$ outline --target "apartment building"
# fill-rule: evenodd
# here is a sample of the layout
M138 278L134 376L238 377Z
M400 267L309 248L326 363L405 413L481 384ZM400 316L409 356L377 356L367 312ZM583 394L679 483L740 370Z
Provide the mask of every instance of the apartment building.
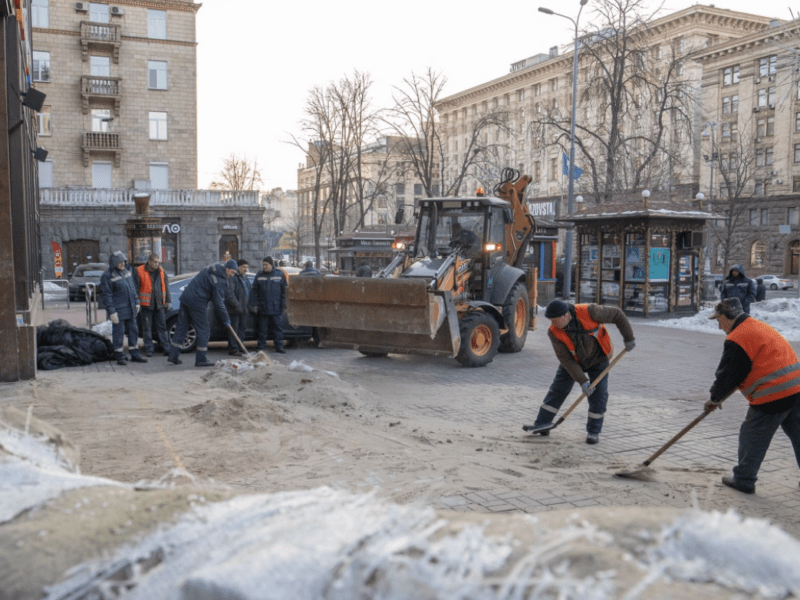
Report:
M335 231L327 201L330 194L331 180L326 170L315 167L318 154L313 143L309 148L305 165L301 165L298 170L298 215L300 232L299 255L314 256L313 215L315 208L315 195L319 189L319 198L317 202L319 218L323 218L325 223L320 241L323 251L334 246L338 237L357 229L390 233L399 228L394 223L395 212L401 204L414 205L414 199L424 196L423 186L408 164L408 160L403 151L404 144L396 136L386 136L361 149L361 182L364 188L365 214L359 227L359 208L353 204L346 212L345 222L341 224L339 231ZM355 179L349 183L349 201L352 205L355 197ZM406 211L407 221L414 211Z
M688 117L674 121L664 130L670 154L682 160L661 161L644 182L669 200L689 204L695 201L695 192L702 190L709 201L720 197L719 160L730 160L734 141L745 135L755 168L745 194L759 200L749 211L731 261L748 263L752 275L772 271L789 274L798 274L798 216L800 185L800 95L796 65L797 30L780 20L708 6L696 5L649 22L646 39L640 45L649 49L644 55L656 77L672 64L674 81L680 86ZM445 174L452 178L477 120L489 111L504 111L508 117L508 128L483 132L483 142L494 145L498 166L512 166L534 177L527 195L533 212L544 218L561 218L567 213L567 181L563 159L569 143L569 136L551 137L547 131L535 133L532 125L545 110L567 119L572 103L573 53L559 54L555 48L512 64L509 74L442 99L438 106L442 126L447 142ZM589 75L587 61L579 57L576 122L597 130L604 126L600 113L606 108L585 103L580 92ZM637 130L646 136L653 124L644 111L640 118L632 117L622 126ZM591 194L589 177L583 176L576 181L575 196ZM707 249L719 269L725 260L716 243ZM466 188L482 183L480 168L467 179ZM632 146L632 164L637 166L642 158ZM711 167L716 166L717 178L711 191ZM714 208L706 202L703 209ZM576 166L584 166L577 157Z
M773 22L768 29L720 43L695 53L692 57L703 67L702 86L702 134L699 140L701 159L698 163L700 188L711 202L737 193L726 181L740 179L740 196L745 203L730 262L741 262L748 266L748 276L769 272L798 276L800 251L800 73L796 67L800 58L800 27L795 23ZM718 266L722 264L724 251L721 243L712 252Z
M69 0L31 0L33 20L33 84L48 97L38 116L39 143L50 152L39 170L43 257L51 256L50 243L55 242L63 249L67 274L79 263L104 262L113 251L125 250L133 263L145 252L134 252L124 225L134 207L133 194L146 191L151 194L150 208L163 222L162 236L148 249L161 253L164 267L173 274L196 270L209 263L227 257L260 256L264 247L264 210L258 192L238 192L197 190L197 119L196 14L202 5L191 0L123 0L88 2ZM53 277L52 261L44 260L45 277Z

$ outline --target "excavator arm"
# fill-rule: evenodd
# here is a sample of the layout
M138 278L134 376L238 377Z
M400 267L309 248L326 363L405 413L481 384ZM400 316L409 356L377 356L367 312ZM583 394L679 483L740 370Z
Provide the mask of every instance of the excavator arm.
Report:
M512 208L513 222L506 232L506 262L517 267L521 265L528 242L532 236L535 228L535 221L523 200L527 186L532 180L531 176L525 175L518 177L515 181L511 181L513 170L505 169L504 174L504 179L498 186L495 192L498 197L509 202Z

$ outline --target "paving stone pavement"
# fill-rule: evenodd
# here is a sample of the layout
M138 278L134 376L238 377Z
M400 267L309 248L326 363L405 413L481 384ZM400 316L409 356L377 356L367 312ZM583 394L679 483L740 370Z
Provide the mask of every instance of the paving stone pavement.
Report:
M719 478L736 464L738 431L748 406L740 393L729 398L723 410L712 413L653 463L660 474L661 485L643 485L613 477L613 467L637 467L702 412L722 350L723 336L652 325L653 319L632 319L637 345L609 374L610 397L600 444L593 446L584 445L586 406L580 407L548 438L526 435L520 427L533 421L558 365L543 326L529 333L524 350L515 354L501 354L485 368L464 368L453 359L412 355L391 355L385 358L370 358L349 350L319 349L303 343L281 356L269 355L285 365L298 359L315 368L337 372L342 379L353 381L379 394L388 381L413 380L428 387L430 393L393 409L473 429L487 440L501 440L515 450L505 474L521 482L520 486L487 481L484 488L429 499L435 507L475 512L537 511L590 506L620 506L619 491L630 491L628 504L684 507L694 505L716 510L736 509L741 515L768 518L800 538L800 475L789 440L782 431L777 432L762 467L755 495L745 495L722 486ZM582 444L581 456L598 465L598 477L588 480L583 472L572 481L539 472L547 480L541 486L527 485L533 476L525 465L540 444ZM698 483L688 495L669 485L670 473L696 471ZM183 366L168 365L163 357L155 357L147 364L134 367L148 372L169 369L193 369L193 357L186 355ZM114 366L113 362L86 366L87 371L133 370ZM228 358L222 345L212 346L209 359ZM610 329L616 348L622 348L622 340L613 325ZM561 411L577 397L577 385ZM800 343L791 344L800 355Z

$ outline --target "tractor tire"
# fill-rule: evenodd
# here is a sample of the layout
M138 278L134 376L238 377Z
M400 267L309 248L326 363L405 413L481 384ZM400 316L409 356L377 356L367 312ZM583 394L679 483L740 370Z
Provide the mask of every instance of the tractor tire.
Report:
M502 312L508 331L500 337L499 353L512 353L522 351L527 337L530 303L527 290L522 282L517 282L512 288L503 306Z
M490 315L482 311L468 313L461 319L459 325L461 340L461 346L456 358L459 363L468 367L482 367L490 363L498 352L499 340L499 327L496 320Z

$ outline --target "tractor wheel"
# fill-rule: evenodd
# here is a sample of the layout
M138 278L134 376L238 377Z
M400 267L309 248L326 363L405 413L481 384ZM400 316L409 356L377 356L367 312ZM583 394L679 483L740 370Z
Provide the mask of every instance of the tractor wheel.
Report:
M507 353L520 352L524 346L528 331L529 299L527 291L522 282L518 282L512 288L503 306L502 312L505 323L508 328L507 332L501 336L500 341L499 352Z
M481 311L469 313L461 319L459 325L461 340L461 346L456 359L460 364L470 367L482 367L492 361L498 351L499 341L499 328L496 320L490 315Z

